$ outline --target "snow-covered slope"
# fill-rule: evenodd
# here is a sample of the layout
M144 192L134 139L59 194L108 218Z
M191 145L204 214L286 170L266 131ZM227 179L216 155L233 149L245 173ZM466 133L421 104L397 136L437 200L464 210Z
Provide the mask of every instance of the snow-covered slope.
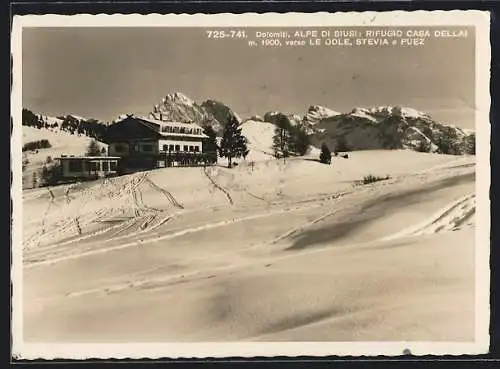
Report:
M25 168L23 171L23 188L29 188L33 186L33 173L36 172L38 177L43 166L46 162L48 157L54 158L63 155L81 155L85 154L87 148L92 139L88 136L73 134L63 131L48 129L39 129L32 127L22 126L23 140L23 145L29 142L37 141L45 139L51 144L50 148L39 149L34 151L25 151L23 154L23 161L26 162ZM108 147L104 143L99 143L100 147Z
M91 342L146 342L280 341L311 342L382 341L469 342L475 340L475 315L481 313L475 305L474 278L474 231L471 194L475 189L474 158L420 153L407 150L354 151L348 160L335 157L331 166L308 160L273 160L256 163L254 168L242 164L230 170L219 166L207 168L166 168L98 181L23 192L23 338L32 343ZM392 176L390 180L354 187L353 181L368 174ZM424 235L420 231L386 241L382 239L416 224L429 224ZM242 128L251 137L270 131L271 126L250 123Z
M42 121L45 125L46 128L50 129L54 129L56 130L60 128L63 121L62 119L54 117L43 115L38 115L40 121Z
M248 140L247 144L250 151L247 160L252 161L260 161L269 159L274 157L272 148L275 125L271 123L249 120L241 125L242 133Z

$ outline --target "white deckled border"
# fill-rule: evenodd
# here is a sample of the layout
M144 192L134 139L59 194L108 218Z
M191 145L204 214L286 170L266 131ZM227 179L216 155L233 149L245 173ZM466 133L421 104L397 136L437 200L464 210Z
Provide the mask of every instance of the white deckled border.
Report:
M42 358L46 359L135 358L178 358L278 356L316 356L343 355L356 356L401 355L406 348L414 355L454 355L487 353L489 344L489 297L490 275L489 263L490 227L490 203L489 199L490 175L489 72L490 68L489 13L480 11L455 11L378 12L318 13L212 14L127 15L83 14L70 16L58 15L31 15L14 17L12 33L13 79L11 108L13 123L11 141L12 183L11 194L13 202L12 213L12 279L13 287L12 310L12 355L17 358L30 359ZM167 343L87 344L28 344L23 341L22 302L23 275L22 270L22 179L21 160L22 135L21 126L22 96L22 29L28 27L222 27L229 26L252 27L367 26L474 26L476 30L476 111L476 201L475 308L476 314L474 342L461 343L451 342L273 342Z
M463 11L457 10L453 11L424 11L356 12L334 13L321 12L313 13L266 13L260 14L256 13L234 14L230 13L208 14L150 14L146 15L136 14L99 14L95 15L87 14L81 14L68 16L51 14L18 16L14 16L14 26L29 27L165 27L227 27L232 26L247 27L286 27L329 26L437 26L475 26L486 20L489 25L489 13L475 10Z

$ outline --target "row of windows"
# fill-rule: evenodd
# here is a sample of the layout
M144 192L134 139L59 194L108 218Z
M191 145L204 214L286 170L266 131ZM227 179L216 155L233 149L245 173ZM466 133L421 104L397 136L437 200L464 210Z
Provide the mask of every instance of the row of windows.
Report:
M162 132L167 133L191 134L196 134L201 135L203 131L199 128L178 127L167 126L163 126L161 129Z
M180 150L180 145L165 145L167 144L163 145L163 151L175 152L179 152ZM186 152L199 152L199 146L192 146L184 145L183 147L183 151Z
M90 170L91 172L98 171L105 171L103 172L111 171L115 171L117 168L117 161L112 161L92 162L88 163L83 161L77 160L70 160L69 163L69 171L74 172L81 172ZM88 164L90 164L90 169L88 165Z
M163 151L177 151L175 152L181 151L181 149L180 145L174 145L170 144L172 145L163 145ZM199 146L184 145L183 147L183 151L186 152L199 152ZM150 152L154 151L154 145L146 144L141 146L143 152ZM124 152L126 147L122 147L124 146L117 144L119 145L115 145L115 150L117 153Z

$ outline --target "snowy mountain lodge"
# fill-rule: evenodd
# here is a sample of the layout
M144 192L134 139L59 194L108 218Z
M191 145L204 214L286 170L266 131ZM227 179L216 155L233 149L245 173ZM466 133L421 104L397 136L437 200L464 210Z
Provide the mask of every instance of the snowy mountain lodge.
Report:
M120 157L125 168L151 168L158 167L207 164L207 157L203 152L203 140L207 137L200 126L193 123L186 123L158 120L128 115L125 118L109 126L106 133L106 139L108 146L108 155Z

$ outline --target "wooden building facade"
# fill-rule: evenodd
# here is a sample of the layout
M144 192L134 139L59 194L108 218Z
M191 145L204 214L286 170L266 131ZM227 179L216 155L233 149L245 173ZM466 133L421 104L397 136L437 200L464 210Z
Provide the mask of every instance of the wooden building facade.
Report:
M127 168L148 168L172 166L207 164L207 155L203 151L203 142L207 137L200 126L192 123L161 121L129 115L127 117L109 126L107 130L106 138L109 155L120 157L122 161L122 165Z

